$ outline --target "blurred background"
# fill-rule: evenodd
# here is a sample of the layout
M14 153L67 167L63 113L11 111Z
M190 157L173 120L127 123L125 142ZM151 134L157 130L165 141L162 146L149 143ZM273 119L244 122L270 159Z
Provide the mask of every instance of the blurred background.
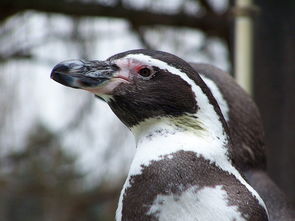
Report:
M106 104L85 92L64 87L48 78L54 65L60 61L77 58L102 59L123 51L138 48L148 48L167 51L177 55L188 61L205 62L215 65L235 75L234 24L238 16L247 16L254 21L253 66L252 94L260 109L265 127L268 159L268 170L271 176L294 204L295 200L295 29L295 1L256 0L249 8L237 8L234 1L224 0L12 0L0 0L0 221L7 221L100 221L113 220L120 190L126 176L135 148L133 138L129 132L114 115Z

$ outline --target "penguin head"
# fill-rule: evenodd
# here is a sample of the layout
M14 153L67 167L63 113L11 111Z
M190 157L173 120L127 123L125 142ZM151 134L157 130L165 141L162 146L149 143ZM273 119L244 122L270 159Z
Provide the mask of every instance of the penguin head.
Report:
M112 56L105 61L90 61L74 60L61 62L54 67L51 73L51 78L56 81L66 86L86 90L107 102L113 111L126 126L130 128L139 124L147 119L151 119L164 117L173 118L183 116L190 116L193 118L201 118L197 114L200 110L208 121L211 117L211 113L215 114L219 120L223 118L217 103L209 89L195 70L184 60L172 54L166 52L142 49L123 52ZM206 110L208 105L211 106L211 112Z

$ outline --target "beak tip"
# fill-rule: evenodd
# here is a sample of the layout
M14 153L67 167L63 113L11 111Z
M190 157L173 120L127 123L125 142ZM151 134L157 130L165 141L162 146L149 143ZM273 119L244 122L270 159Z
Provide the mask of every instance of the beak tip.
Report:
M71 80L70 78L65 75L60 73L53 70L51 73L50 78L55 81L66 86L69 86L69 84Z
M65 73L69 72L70 68L70 67L63 62L60 63L54 66L54 68L52 70L51 74L56 73L54 72L61 73Z
M51 72L50 77L53 80L66 86L77 88L72 85L73 83L73 78L71 75L72 68L79 65L79 67L81 66L79 62L75 62L71 60L72 61L65 61L61 62L54 66Z

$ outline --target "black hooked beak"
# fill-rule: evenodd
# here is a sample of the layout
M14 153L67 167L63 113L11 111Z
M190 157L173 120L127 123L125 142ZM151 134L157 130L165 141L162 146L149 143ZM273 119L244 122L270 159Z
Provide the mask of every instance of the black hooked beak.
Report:
M101 85L105 82L110 80L113 76L113 75L119 68L114 64L109 61L94 61L72 60L68 60L70 61L65 61L58 64L54 67L51 73L51 78L56 81L66 86L74 88L86 89L89 88L89 89L97 87Z

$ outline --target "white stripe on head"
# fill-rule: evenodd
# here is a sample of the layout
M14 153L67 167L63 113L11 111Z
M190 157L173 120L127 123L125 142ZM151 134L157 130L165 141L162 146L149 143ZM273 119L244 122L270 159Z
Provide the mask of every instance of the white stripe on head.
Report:
M128 54L125 58L129 59L133 59L150 66L155 66L161 69L169 71L170 73L178 76L190 85L196 97L197 102L199 109L195 115L196 115L198 119L202 124L205 130L212 133L211 135L220 137L221 142L227 142L227 135L226 135L219 117L215 111L213 106L206 95L202 90L192 79L187 76L187 74L176 68L162 61L143 54Z
M229 121L229 109L228 105L223 96L221 92L215 83L210 79L206 77L201 73L199 73L202 79L206 84L209 88L211 92L215 98L219 106L224 117L227 122Z

